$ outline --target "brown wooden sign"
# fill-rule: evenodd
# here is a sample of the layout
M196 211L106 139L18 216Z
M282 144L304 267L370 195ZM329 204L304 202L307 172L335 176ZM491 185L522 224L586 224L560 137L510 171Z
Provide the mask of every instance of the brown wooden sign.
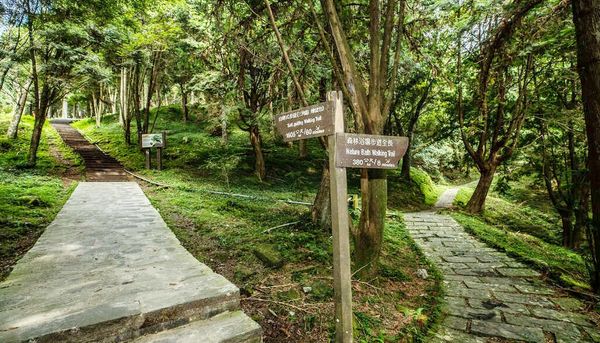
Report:
M336 134L336 167L357 168L388 169L393 169L397 168L398 163L407 150L408 142L408 138L404 137L373 135L342 133Z
M330 100L322 103L306 107L281 114L275 117L275 122L278 132L282 135L285 142L298 140L329 135L333 134L334 130L333 119L333 104Z

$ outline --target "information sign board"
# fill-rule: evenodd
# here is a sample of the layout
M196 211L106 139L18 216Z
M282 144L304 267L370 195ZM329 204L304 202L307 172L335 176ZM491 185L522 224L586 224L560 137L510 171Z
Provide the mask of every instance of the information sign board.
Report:
M373 135L346 133L338 133L336 136L336 167L357 168L388 169L393 169L397 168L398 163L407 150L408 142L407 137Z
M284 113L275 117L275 124L279 133L283 136L283 140L286 142L299 140L316 137L331 135L334 131L333 118L333 105L330 100L325 102Z

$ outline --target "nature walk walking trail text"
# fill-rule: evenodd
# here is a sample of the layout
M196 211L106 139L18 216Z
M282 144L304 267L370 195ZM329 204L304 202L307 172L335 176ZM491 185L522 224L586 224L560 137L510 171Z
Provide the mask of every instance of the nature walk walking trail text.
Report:
M78 185L71 197L31 250L19 261L10 275L0 286L0 342L21 342L35 339L39 342L104 342L125 341L148 342L261 342L261 328L239 310L239 291L237 287L198 261L184 249L136 183L130 182L83 182Z
M577 313L581 303L575 299L559 295L539 278L540 274L504 254L489 247L473 238L450 216L428 211L416 213L407 213L404 218L408 231L427 256L442 271L446 292L445 319L433 342L485 342L490 337L531 342L554 342L563 343L586 342L600 342L600 331L583 314ZM448 189L440 198L439 207L447 207L451 205L456 193L455 189Z

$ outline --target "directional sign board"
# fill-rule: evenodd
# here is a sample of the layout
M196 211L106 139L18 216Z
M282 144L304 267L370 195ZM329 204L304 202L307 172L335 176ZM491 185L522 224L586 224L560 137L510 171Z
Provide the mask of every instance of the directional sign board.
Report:
M333 101L327 101L322 103L306 107L281 114L275 117L275 122L278 132L282 135L285 142L305 139L315 137L330 135L334 132L333 117Z
M408 142L407 137L403 137L342 133L336 134L336 167L355 168L390 169L397 168L398 163L407 150Z
M165 147L164 137L163 134L159 133L157 134L142 134L141 137L141 146L143 149L152 148L161 148Z

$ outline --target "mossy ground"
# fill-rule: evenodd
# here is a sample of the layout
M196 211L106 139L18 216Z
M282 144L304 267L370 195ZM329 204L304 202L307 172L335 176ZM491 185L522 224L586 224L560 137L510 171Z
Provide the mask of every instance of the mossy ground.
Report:
M2 205L0 209L0 281L6 277L16 262L35 242L46 226L50 223L69 196L75 186L74 180L81 172L79 159L62 141L54 129L47 123L44 128L43 135L38 154L38 162L36 168L28 168L25 164L34 119L30 116L23 117L16 141L9 139L4 136L11 118L9 112L3 111L0 114L0 132L2 136L0 140L0 197ZM66 173L69 177L65 178Z
M511 190L506 194L501 195L494 191L487 197L485 209L482 214L476 216L460 212L451 215L471 233L492 246L497 248L543 272L552 280L564 286L585 289L589 289L589 281L585 257L580 253L560 246L561 228L559 219L541 190L532 187L526 182L511 182ZM455 200L455 204L461 209L465 206L473 192L473 188L467 187L460 190Z
M308 206L286 203L285 199L311 203L319 184L321 166L325 157L315 141L309 143L310 158L298 160L296 150L276 140L268 133L264 135L267 170L267 179L260 183L252 173L253 157L247 133L234 129L229 135L229 145L222 145L220 137L211 135L212 129L202 119L182 124L178 107L168 107L161 110L155 131L168 130L168 147L165 152L165 169L161 172L143 169L143 159L138 149L124 144L121 129L113 116L106 116L100 128L95 128L92 119L79 122L74 125L131 170L171 187L165 188L145 184L145 192L186 248L200 260L238 285L244 296L242 303L243 309L259 322L265 331L265 342L299 342L328 341L334 334L332 287L331 234L311 224ZM381 276L371 280L353 281L355 330L358 342L393 341L411 342L422 338L436 319L440 292L440 278L421 256L404 229L401 217L391 210L381 262ZM265 245L277 252L285 263L281 268L269 268L255 255L255 247ZM359 171L350 171L349 176L349 193L358 193ZM423 281L414 274L418 268L427 268L433 277ZM405 196L390 201L395 208L406 207ZM244 195L250 197L226 196L213 191ZM390 193L394 193L395 177L392 173ZM274 227L288 223L293 224L270 230Z

